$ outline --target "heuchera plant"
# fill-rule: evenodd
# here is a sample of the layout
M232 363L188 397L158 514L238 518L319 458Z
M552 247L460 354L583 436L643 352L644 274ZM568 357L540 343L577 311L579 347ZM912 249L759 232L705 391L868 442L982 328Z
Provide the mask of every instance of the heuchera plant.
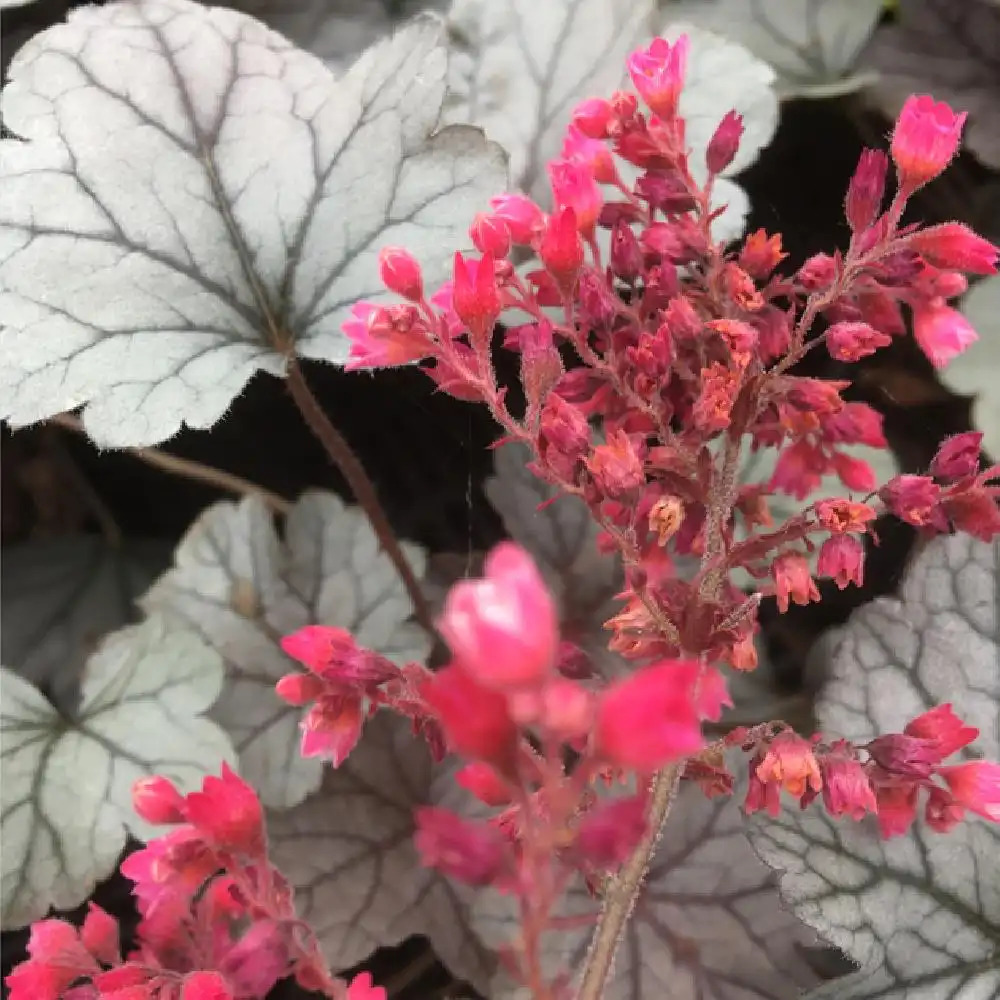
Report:
M688 48L684 37L672 44L660 38L628 60L634 93L589 100L576 107L560 158L548 166L555 209L549 214L523 194L499 195L470 228L477 257L455 256L453 280L431 293L405 248L382 251L381 280L404 301L390 307L359 303L347 325L355 370L419 362L443 392L487 406L507 437L531 448L534 474L584 502L602 531L603 549L621 554L627 571L622 610L606 623L622 675L603 679L559 633L554 603L529 555L507 542L488 555L484 577L455 585L438 624L452 661L435 673L416 663L399 667L338 629L313 625L284 638L283 649L307 668L278 683L279 697L305 707L301 753L341 764L361 738L365 719L380 708L403 714L439 758L450 751L464 760L454 780L495 813L473 821L436 806L418 811L416 840L423 862L470 886L495 888L517 899L521 931L500 957L537 1000L599 998L650 856L682 780L697 783L710 798L733 790L723 752L739 747L750 772L744 811L780 812L782 790L798 805L859 819L873 813L885 838L905 833L918 817L944 834L971 812L1000 823L1000 765L983 760L948 762L979 735L944 704L863 745L797 733L778 719L707 742L701 728L730 704L723 667L752 671L757 610L762 596L775 595L781 611L820 599L807 556L818 548L818 573L843 588L863 581L865 544L882 509L927 533L961 530L986 541L1000 534L1000 465L981 470L978 433L945 440L926 475L899 475L880 488L868 466L840 450L845 444L885 445L878 413L841 395L848 385L794 375L794 365L813 349L853 363L905 334L902 306L909 308L918 345L937 367L966 348L976 334L947 301L967 288L962 272L994 273L999 251L961 224L901 225L908 198L943 171L957 150L965 117L924 95L907 100L891 137L897 187L883 212L889 157L865 150L844 202L852 237L846 250L812 257L792 275L781 274L781 237L758 230L733 250L712 240L712 184L738 150L743 124L735 112L724 117L707 149L708 180L694 181L677 112ZM113 919L94 906L80 931L57 919L34 924L28 959L8 978L12 998L260 998L284 975L338 1000L385 997L366 974L348 984L325 971L313 934L296 918L288 885L268 862L260 806L249 786L226 769L185 798L165 779L142 780L133 794L138 815L176 828L124 862L142 913L136 950L122 960ZM581 980L543 970L540 939L560 931L553 912L562 893L580 874L604 904ZM737 474L743 447L781 452L771 487L805 498L824 474L834 471L854 497L821 500L781 524L771 521L765 487L740 484ZM531 318L507 329L504 346L519 355L523 405L498 381L491 354L494 328L509 310ZM738 568L760 582L750 597L729 581ZM607 783L634 782L635 791L611 800L598 794ZM694 575L680 576L673 555L696 557Z

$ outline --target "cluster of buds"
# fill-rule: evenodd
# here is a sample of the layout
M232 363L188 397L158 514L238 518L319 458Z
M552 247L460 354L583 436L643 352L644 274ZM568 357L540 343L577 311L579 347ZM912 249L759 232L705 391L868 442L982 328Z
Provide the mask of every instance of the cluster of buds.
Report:
M1000 764L979 760L947 765L943 761L976 740L980 732L956 717L950 704L941 705L908 722L902 733L882 735L861 746L842 739L826 745L818 735L807 741L785 727L766 724L753 730L734 730L725 741L750 753L748 790L744 808L748 814L763 809L778 816L781 789L798 799L803 809L820 795L830 815L848 815L858 821L869 813L877 815L882 836L888 838L905 833L915 820L921 794L926 792L924 818L932 829L947 833L970 812L994 822L1000 822Z
M118 923L93 903L80 929L60 919L43 920L32 925L27 960L16 967L6 979L12 1000L263 1000L278 981L293 974L300 985L335 1000L386 1000L386 990L373 986L369 974L361 974L350 983L329 976L315 940L294 913L291 888L268 861L261 805L253 790L224 764L221 777L206 777L202 790L184 796L164 777L141 778L133 788L133 804L138 815L150 823L176 825L175 829L127 857L120 872L133 883L140 919L135 950L122 958Z

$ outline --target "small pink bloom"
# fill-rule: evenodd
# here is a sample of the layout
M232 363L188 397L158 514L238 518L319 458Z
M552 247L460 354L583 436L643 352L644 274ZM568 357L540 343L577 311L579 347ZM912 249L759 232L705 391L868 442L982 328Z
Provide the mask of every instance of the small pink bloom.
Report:
M955 114L945 102L936 102L928 95L910 95L904 104L892 134L891 154L900 176L900 186L910 193L939 175L955 155L959 147L962 130L967 113Z
M637 50L628 57L627 65L632 81L645 102L656 115L668 122L676 116L678 102L683 85L690 44L687 35L681 35L673 45L664 38L655 38L647 48Z
M964 820L966 809L954 797L951 792L936 785L930 786L925 808L925 820L930 827L939 833L947 833Z
M618 172L608 146L602 141L588 137L577 125L572 124L568 127L562 150L562 158L566 160L577 160L587 165L599 183L614 184L619 182Z
M731 413L740 386L741 376L739 372L735 371L720 363L715 362L701 370L701 391L695 403L692 416L696 427L703 432L709 433L722 430L729 426Z
M918 796L918 786L914 784L898 785L876 785L876 800L878 808L878 821L882 837L886 839L906 833L915 821Z
M837 263L835 259L826 253L819 253L807 259L799 269L797 276L801 284L809 291L818 291L831 285L837 273Z
M907 474L894 477L879 491L879 495L888 508L900 519L918 528L930 527L946 531L947 525L941 506L941 490L930 477Z
M518 740L518 732L508 708L507 700L503 694L482 686L458 666L450 666L433 674L421 685L420 693L439 722L451 750L469 758L490 762L504 772L509 766Z
M90 902L80 933L80 940L89 953L106 965L117 965L120 960L119 928L117 920L95 903Z
M821 449L803 439L781 450L769 485L771 489L789 494L801 500L810 494L819 484L821 477L827 470L827 460Z
M474 218L469 231L470 237L475 247L481 254L492 256L494 260L503 260L510 251L511 243L511 237L508 225L499 215L486 213L479 213Z
M519 194L505 194L494 197L489 201L496 217L503 221L507 228L511 239L515 244L530 245L544 224L545 215L540 207L526 196Z
M573 112L572 119L573 123L583 135L591 139L600 140L608 137L608 128L616 116L615 110L610 101L598 98L590 98L577 105Z
M345 321L341 328L351 343L350 358L345 368L349 370L400 366L426 357L431 354L433 343L426 326L412 307L402 306L391 309L366 302L358 302L351 307L352 318Z
M339 767L347 758L357 744L362 734L364 715L362 702L359 697L340 694L320 695L300 724L301 733L300 754L306 759L315 757L329 761L334 768Z
M739 265L752 277L758 280L764 280L769 277L779 263L788 256L782 249L782 234L769 236L764 229L759 229L745 238L739 257Z
M201 791L189 793L185 800L186 819L211 843L219 849L254 856L261 856L264 851L263 815L261 805L253 788L233 771L227 763L222 763L221 777L208 776L204 779Z
M947 784L956 801L969 810L991 821L1000 823L1000 764L979 760L952 766L940 766L936 772Z
M671 760L691 754L703 746L698 710L694 703L694 687L700 672L700 664L691 660L677 661L667 660L640 670L608 686L599 699L595 729L595 750L600 757L618 766L643 771L651 771Z
M572 290L584 261L584 249L577 226L575 211L570 207L566 207L549 217L542 234L538 250L539 258L560 289L567 293Z
M607 435L607 443L596 446L586 464L597 486L605 496L614 499L625 499L631 497L646 484L646 478L641 446L624 430L612 430Z
M787 611L790 601L798 605L806 605L812 601L817 601L821 598L812 576L808 560L803 555L796 553L786 553L777 557L772 564L772 572L775 579L778 609L783 613Z
M379 252L378 259L381 280L389 290L413 302L420 302L423 297L423 283L420 265L412 255L404 249L396 247L385 247Z
M481 761L475 761L464 766L456 772L455 779L457 784L471 793L484 804L495 807L508 805L511 801L510 788L493 767Z
M882 151L871 149L863 149L856 170L850 181L845 203L845 213L852 231L859 232L868 228L874 221L880 210L884 196L886 175L888 166L888 157Z
M454 260L453 291L453 306L456 313L469 330L473 345L488 345L495 323L501 312L501 303L493 259L489 254L484 255L477 261L465 259L460 253L456 253Z
M784 731L775 736L767 746L763 758L756 769L756 778L765 783L774 783L782 788L798 799L809 789L819 792L823 786L822 776L810 742L790 731Z
M733 703L727 688L726 682L721 672L712 666L704 666L696 683L694 702L699 718L717 722L721 718L723 707L732 707Z
M779 784L769 781L762 781L758 774L758 769L763 763L764 757L758 753L748 762L749 778L747 792L743 807L746 814L750 815L762 809L766 810L771 816L778 817L781 809Z
M151 776L139 779L132 785L132 805L136 814L149 823L158 824L176 824L184 821L184 800L174 783L162 776Z
M993 274L997 271L998 248L962 223L950 222L921 229L908 238L907 243L932 265L946 269L952 269L979 274Z
M843 534L833 536L825 540L821 547L817 565L817 573L821 576L833 579L840 590L844 590L851 582L858 586L863 586L864 550L861 541L852 536Z
M557 160L548 163L548 171L553 194L553 198L557 211L570 208L574 211L579 234L589 238L593 233L603 202L603 195L591 169L588 165L577 161Z
M917 737L905 734L887 734L873 739L865 747L870 756L884 771L893 776L916 780L928 779L941 758L934 740Z
M888 446L883 429L883 416L867 404L858 402L846 402L840 410L824 418L821 429L825 440L832 443L847 444L863 444L876 448L884 448Z
M539 454L541 459L559 478L572 482L576 481L578 473L590 448L591 431L589 423L580 408L567 400L557 392L550 392L542 410L539 437Z
M499 689L535 687L554 672L559 640L557 615L552 598L529 553L512 543L501 543L487 556L484 579L457 582L448 595L440 625L441 631L461 668L482 685Z
M966 725L953 711L950 702L935 707L910 721L904 728L904 734L932 742L938 755L938 759L942 761L974 741L979 736L979 730L975 727Z
M233 1000L233 995L224 978L218 972L201 971L188 974L184 977L179 1000Z
M508 860L507 843L494 826L486 823L469 821L444 808L425 806L417 809L415 813L416 829L414 841L424 866L442 871L450 877L469 885L480 886L491 884L503 870Z
M644 265L642 249L634 232L628 223L619 220L614 226L611 233L610 264L613 274L627 282L633 282L643 270Z
M831 457L833 467L841 481L849 489L868 494L878 486L873 469L868 462L843 452L834 452Z
M614 869L625 860L640 841L646 830L646 795L637 795L597 805L586 813L578 829L575 850L590 867L600 870Z
M962 353L973 343L978 340L978 335L966 318L958 311L946 305L943 299L937 298L929 301L919 300L913 304L913 324L914 336L920 348L936 368L945 367L953 358Z
M325 689L324 683L320 678L313 675L297 673L285 675L275 684L275 692L281 699L294 706L303 706L314 700L322 694Z
M825 342L831 357L844 362L854 362L875 353L878 349L889 345L892 338L864 322L841 322L833 325L827 330Z
M981 487L974 487L948 496L943 503L944 511L957 529L985 542L991 542L1000 532L1000 509L994 496Z
M949 480L960 479L973 474L978 470L983 434L980 432L968 431L945 439L939 447L932 461L930 471L935 478Z
M345 1000L387 1000L388 995L385 988L374 985L371 973L363 972L354 977L348 986Z
M834 752L819 757L820 771L823 780L822 791L824 804L828 812L834 816L846 814L859 821L867 812L874 813L878 811L876 797L864 768L853 756L842 752Z
M867 529L867 524L876 519L876 511L866 504L839 498L833 498L820 501L816 504L816 514L821 525L833 534L864 533Z
M710 174L715 175L722 173L732 162L739 148L744 129L742 116L734 110L730 110L724 116L710 140L706 150L706 164Z

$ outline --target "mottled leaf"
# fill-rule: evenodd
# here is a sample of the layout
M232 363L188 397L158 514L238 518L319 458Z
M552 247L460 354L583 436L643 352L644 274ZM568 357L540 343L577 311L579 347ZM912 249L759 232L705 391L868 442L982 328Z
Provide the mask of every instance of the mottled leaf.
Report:
M976 429L984 433L983 447L994 458L1000 457L1000 274L980 279L966 295L962 303L962 310L979 335L979 340L951 361L940 373L941 381L954 392L974 397L973 418Z
M829 97L851 92L871 82L874 74L854 72L858 57L874 31L883 7L882 0L783 0L779 5L770 0L660 0L662 14L670 20L687 21L716 32L744 46L773 67L778 75L776 86L782 96Z
M0 661L12 665L25 679L46 692L58 709L74 708L84 665L101 637L136 618L134 601L170 562L170 546L153 542L127 542L115 547L98 537L82 536L36 540L5 548L0 569L0 616L4 625L0 634Z
M861 62L880 74L870 93L888 117L895 118L907 97L913 93L931 93L936 99L947 101L954 109L970 113L964 132L965 145L987 166L1000 169L1000 4L993 0L899 0L897 22L877 31Z
M817 982L800 950L815 943L814 935L780 904L774 877L753 853L744 833L744 821L738 805L742 797L739 784L734 798L707 800L697 786L683 786L669 819L620 949L604 1000L643 1000L665 996L680 1000L795 1000L801 989ZM473 912L474 926L488 945L497 946L509 940L517 927L509 898L494 892L483 892ZM564 969L580 971L594 925L587 920L578 930L563 930L547 936L544 958L550 975ZM572 887L559 912L565 916L596 916L598 904L581 884ZM522 996L501 973L488 991L492 1000Z
M327 959L336 970L352 966L382 945L390 945L417 933L429 937L436 952L456 976L480 983L487 982L495 961L469 928L466 893L434 872L421 866L413 841L415 808L429 801L434 771L428 751L403 720L382 711L368 723L360 744L339 769L327 769L320 791L295 808L269 817L272 859L295 887L298 911L319 935Z
M2 140L0 160L0 415L20 426L81 405L90 437L104 446L147 445L169 438L184 425L212 427L257 369L281 375L291 346L304 356L343 364L350 344L339 328L355 301L381 295L375 255L386 244L405 244L421 259L429 283L442 278L473 214L504 184L503 153L472 128L437 131L445 84L446 58L440 21L427 15L368 52L339 80L318 60L241 13L181 0L146 0L80 8L23 47L11 64L1 106L6 126L21 139Z
M153 835L153 829L136 817L131 809L131 786L137 778L154 773L169 776L185 791L200 786L202 778L236 755L221 728L201 716L214 702L223 683L220 657L191 633L169 628L158 617L110 635L86 664L80 711L72 721L59 713L35 688L13 671L3 668L3 693L0 728L3 746L0 779L0 829L3 838L2 875L2 919L4 928L21 926L45 915L50 907L63 909L77 906L91 893L96 883L111 872L125 844L126 827L142 840Z
M780 870L782 893L802 918L861 967L859 972L816 992L817 997L899 1000L979 1000L1000 993L1000 829L973 817L948 834L937 834L919 821L908 835L882 842L872 823L837 822L815 807L804 812L788 808L776 819L758 813L751 822L753 844L767 863ZM829 678L815 709L821 730L861 742L885 732L899 731L908 720L939 703L952 702L958 715L980 728L980 736L967 755L996 757L1000 751L1000 608L998 601L999 544L989 545L960 535L932 540L907 572L900 598L879 598L855 612L840 633L828 666Z
M363 514L328 493L308 492L298 501L285 521L283 538L279 538L270 512L258 498L219 503L206 510L190 529L175 553L175 565L141 599L143 609L162 613L171 623L196 629L225 659L228 681L212 713L232 737L240 756L241 772L252 783L267 806L280 809L294 806L319 787L324 765L317 759L303 759L299 753L301 710L278 699L273 690L277 679L298 667L278 646L281 637L310 623L347 627L360 643L400 662L424 659L430 647L424 631L408 621L412 608L404 587ZM423 571L425 555L418 547L403 545L418 575Z

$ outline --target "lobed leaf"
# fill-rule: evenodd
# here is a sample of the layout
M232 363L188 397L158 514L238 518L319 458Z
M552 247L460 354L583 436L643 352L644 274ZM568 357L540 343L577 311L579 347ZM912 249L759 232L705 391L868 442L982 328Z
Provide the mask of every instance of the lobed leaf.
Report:
M246 15L185 0L122 0L72 11L67 22L36 35L14 58L1 102L6 127L19 137L0 140L0 415L18 427L82 405L85 427L98 444L114 447L155 444L187 426L212 427L256 370L281 375L288 351L341 364L350 348L339 327L356 301L382 296L375 258L384 244L404 244L421 259L429 284L443 279L473 213L504 185L503 153L473 128L437 129L445 87L446 57L440 21L428 15L367 51L340 81L320 62Z
M413 610L405 589L363 514L327 492L304 493L286 519L283 537L278 536L271 513L259 499L250 496L238 503L222 502L207 509L191 527L177 549L174 566L139 601L145 611L161 613L173 626L195 629L225 660L227 682L212 714L231 736L240 756L241 772L254 786L266 806L279 810L295 806L320 787L324 765L319 759L303 759L299 753L301 710L277 698L273 686L282 676L299 668L280 648L280 638L310 623L348 628L360 644L401 662L425 659L431 643L419 626L408 621ZM424 551L404 542L404 550L419 576L424 571Z
M110 635L86 664L79 714L71 720L61 715L32 685L11 670L2 668L0 819L4 848L2 859L2 921L4 928L19 927L44 916L52 906L63 910L78 905L90 894L97 882L111 873L125 844L126 828L143 840L156 830L133 815L130 788L138 777L159 773L173 779L184 792L200 786L203 777L236 755L220 727L202 716L217 698L222 685L221 659L193 634L169 628L158 617Z

